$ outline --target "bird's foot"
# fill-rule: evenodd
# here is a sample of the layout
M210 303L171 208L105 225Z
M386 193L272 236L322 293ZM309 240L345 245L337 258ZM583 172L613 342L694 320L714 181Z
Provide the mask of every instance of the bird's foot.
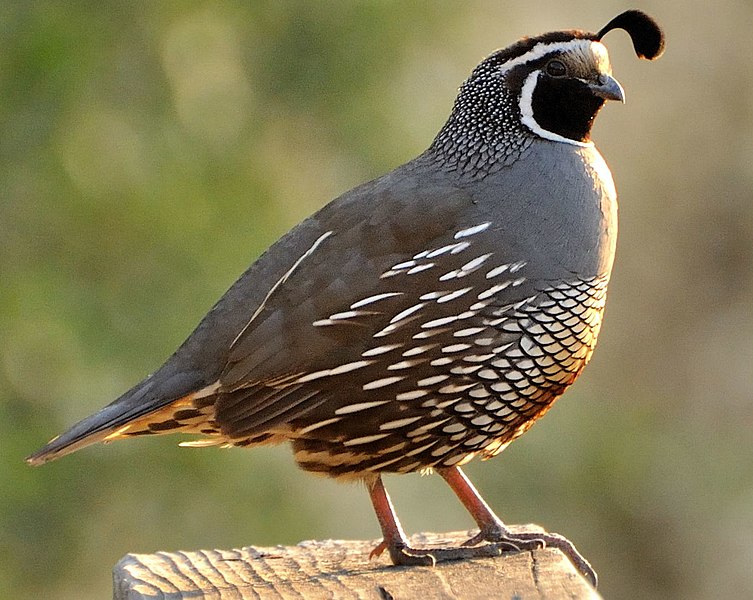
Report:
M598 579L596 573L588 561L578 552L573 543L560 534L544 532L513 532L501 523L497 523L492 526L488 526L481 529L478 534L466 541L463 546L474 547L483 542L489 542L489 545L500 546L507 546L507 550L522 551L539 549L545 547L550 547L558 549L569 558L580 573L596 588Z
M410 565L433 566L438 562L442 562L487 557L496 557L506 552L517 551L530 548L540 548L543 544L523 544L517 543L513 544L506 541L472 546L466 545L450 548L414 548L401 541L391 544L383 541L370 553L370 559L382 554L385 550L389 551L390 557L394 565Z

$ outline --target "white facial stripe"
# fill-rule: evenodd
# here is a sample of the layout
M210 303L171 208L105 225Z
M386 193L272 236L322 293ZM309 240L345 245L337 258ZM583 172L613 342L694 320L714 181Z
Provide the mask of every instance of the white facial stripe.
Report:
M541 71L537 70L527 76L521 91L520 105L521 117L521 122L538 136L552 141L566 143L581 147L589 147L593 146L593 142L584 142L567 138L558 134L544 130L534 119L532 103L533 92Z
M552 52L578 52L587 55L592 55L600 68L605 62L607 69L609 64L608 54L605 46L599 42L586 39L576 39L564 42L538 43L531 50L520 56L506 62L500 66L500 73L504 74L516 67L529 62L535 61Z
M595 61L598 72L603 73L611 73L611 65L608 54L607 48L601 43L592 41L590 45L589 49Z

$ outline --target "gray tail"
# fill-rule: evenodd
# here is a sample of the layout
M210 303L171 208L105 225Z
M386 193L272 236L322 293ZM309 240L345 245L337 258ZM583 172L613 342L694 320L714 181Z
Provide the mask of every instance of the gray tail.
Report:
M168 402L155 402L153 398L149 398L149 392L153 387L151 379L147 378L101 410L77 423L64 433L54 438L46 445L26 458L26 462L33 466L38 466L100 441L107 441L108 436L115 434L119 429L130 422L163 406Z

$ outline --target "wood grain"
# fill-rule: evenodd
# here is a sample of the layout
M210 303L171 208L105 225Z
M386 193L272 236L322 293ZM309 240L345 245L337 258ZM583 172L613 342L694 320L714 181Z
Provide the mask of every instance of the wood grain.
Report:
M230 550L205 550L186 552L159 552L151 555L127 554L114 568L114 600L171 599L211 599L215 600L368 599L380 600L439 599L487 600L493 598L516 600L600 599L600 597L558 550L549 549L507 554L499 557L441 563L434 567L393 567L386 555L369 561L369 554L378 541L304 541L294 546L252 547ZM454 532L443 534L417 534L410 539L415 546L457 545L469 538L469 532ZM534 526L518 526L516 530L541 530Z

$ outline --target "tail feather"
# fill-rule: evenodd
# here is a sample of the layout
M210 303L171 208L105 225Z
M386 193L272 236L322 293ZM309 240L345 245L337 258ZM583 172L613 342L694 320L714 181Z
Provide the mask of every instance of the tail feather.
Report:
M155 401L150 392L154 386L152 379L148 378L125 393L113 402L94 414L82 420L60 435L54 438L42 448L25 459L27 463L34 466L38 466L55 459L97 442L104 441L132 421L159 408L168 402Z
M186 386L187 380L182 380L183 386L168 385L171 393L167 394L161 392L154 379L147 378L113 402L91 416L84 419L28 457L25 462L33 466L39 466L97 442L107 442L124 437L146 434L170 433L177 431L217 436L219 430L214 422L214 405L213 396L219 387L217 383L196 390L196 386ZM175 384L177 379L168 379L167 384ZM188 391L186 387L192 388L197 391Z

